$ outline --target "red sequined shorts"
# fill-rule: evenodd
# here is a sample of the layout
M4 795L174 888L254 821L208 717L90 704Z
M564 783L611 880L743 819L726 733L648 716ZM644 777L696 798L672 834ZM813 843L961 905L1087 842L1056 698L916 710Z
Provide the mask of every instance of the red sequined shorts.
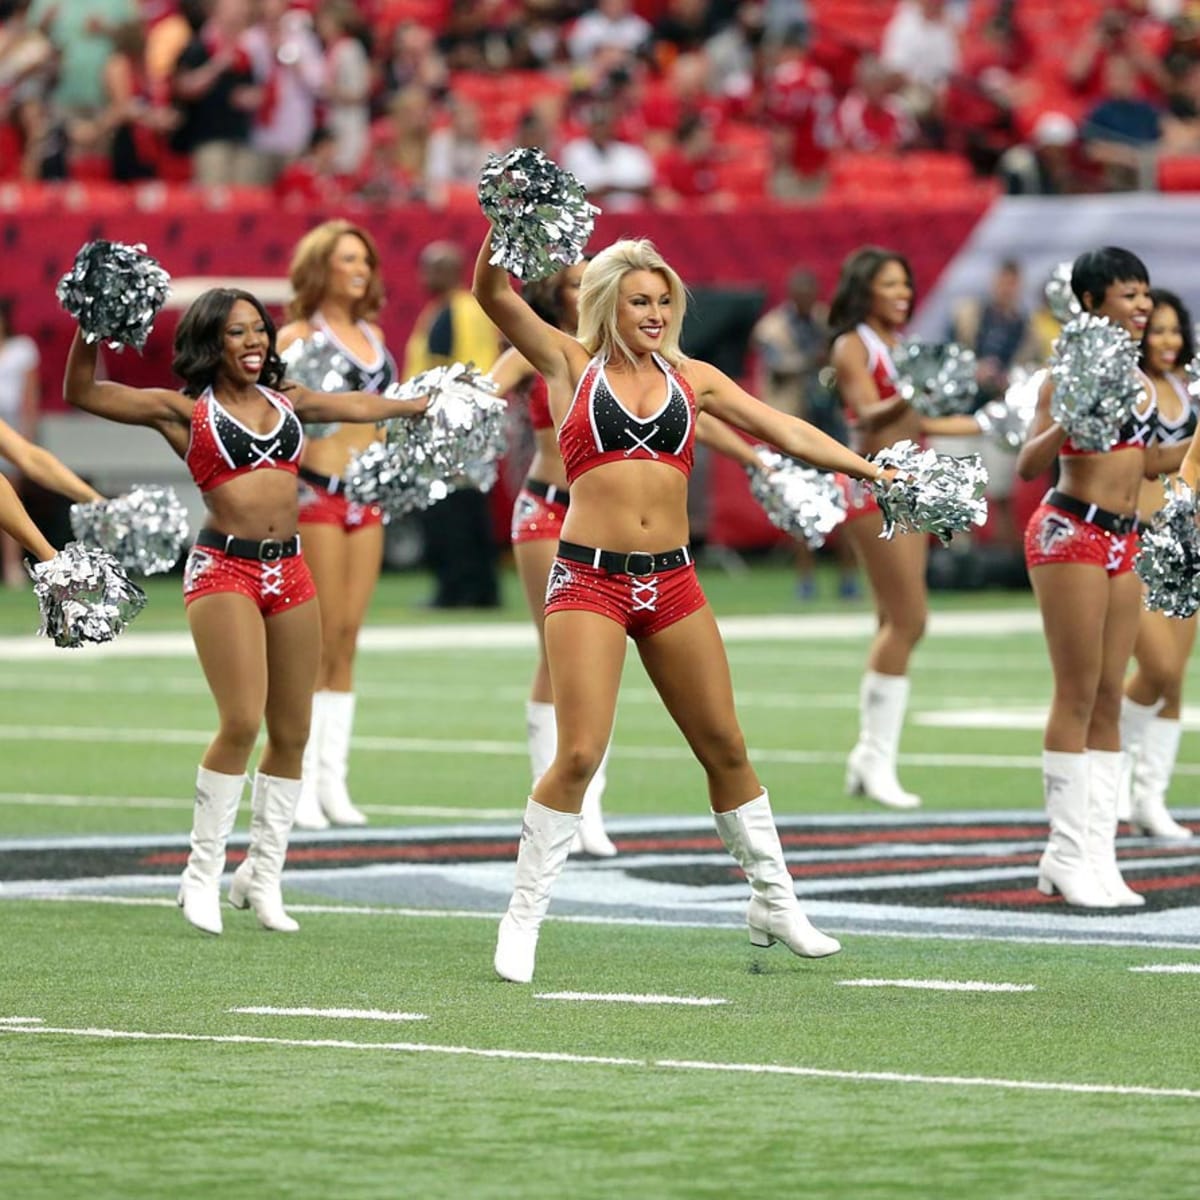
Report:
M650 574L628 574L566 559L559 555L552 565L547 586L545 616L561 611L590 611L615 621L635 640L653 636L704 607L706 600L691 561Z
M377 505L366 505L347 499L340 491L341 480L302 470L298 483L299 493L299 523L333 525L348 533L384 524L384 514Z
M846 502L847 510L845 521L849 522L876 513L880 511L871 483L838 473L836 477Z
M254 601L265 618L297 607L317 596L315 585L302 553L269 561L234 556L209 547L193 546L185 563L183 587L185 606L204 596L222 593L239 593Z
M1028 568L1052 564L1071 564L1094 565L1104 568L1110 577L1131 572L1139 547L1139 538L1136 531L1114 533L1044 501L1033 513L1026 527L1024 538L1025 561Z
M528 481L518 494L514 504L511 525L511 540L513 544L559 538L562 523L568 508L567 490L537 481Z

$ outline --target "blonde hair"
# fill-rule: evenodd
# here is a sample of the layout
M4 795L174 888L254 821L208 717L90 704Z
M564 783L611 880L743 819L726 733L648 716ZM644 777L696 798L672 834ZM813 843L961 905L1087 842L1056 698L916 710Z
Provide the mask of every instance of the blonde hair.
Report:
M328 286L331 260L338 240L345 235L356 236L365 247L370 276L365 295L354 304L351 315L356 319L375 319L383 305L384 295L379 269L379 256L375 242L364 229L344 219L336 219L322 223L305 234L297 244L289 267L289 278L294 294L287 307L288 320L302 320L311 317L318 309Z
M668 265L652 242L645 238L617 241L600 252L586 266L580 285L578 339L589 353L611 358L618 353L632 363L634 356L618 332L617 323L619 289L622 278L632 271L648 271L658 274L665 280L671 304L670 321L664 328L660 356L674 367L686 360L679 343L686 307L686 290L678 274Z

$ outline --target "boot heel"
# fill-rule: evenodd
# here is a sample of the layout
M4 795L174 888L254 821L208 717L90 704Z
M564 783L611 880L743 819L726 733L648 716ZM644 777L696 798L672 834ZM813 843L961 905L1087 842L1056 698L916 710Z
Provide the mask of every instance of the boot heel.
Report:
M775 943L776 939L768 931L749 925L748 929L750 944L759 948L769 948Z
M234 874L229 887L228 896L228 902L234 909L245 910L250 907L248 893L249 879L243 880L241 867Z
M1056 890L1055 885L1046 877L1039 874L1037 881L1037 890L1042 894L1046 896L1053 896Z
M862 777L857 771L852 768L848 768L845 775L844 791L847 796L856 797L865 796L866 792Z

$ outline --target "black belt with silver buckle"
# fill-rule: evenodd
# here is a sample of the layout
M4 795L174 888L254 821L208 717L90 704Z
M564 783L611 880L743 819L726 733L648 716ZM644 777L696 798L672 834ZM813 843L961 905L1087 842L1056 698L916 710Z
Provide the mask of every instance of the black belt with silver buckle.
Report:
M612 574L623 574L633 576L645 576L685 566L692 562L690 548L686 546L660 553L640 552L618 552L593 548L560 540L557 551L558 557L580 563L588 564Z
M300 478L311 484L324 490L330 494L336 494L341 490L343 482L340 477L324 475L301 466L298 471Z
M539 480L527 479L524 485L525 490L546 500L550 503L556 503L565 507L569 505L569 493L566 488L544 482Z
M257 540L235 537L210 528L203 528L198 533L195 544L220 551L230 556L267 562L295 556L300 553L300 538L297 534L288 539L269 539Z
M1115 535L1125 535L1135 532L1139 527L1139 521L1136 514L1117 514L1081 500L1053 488L1045 496L1043 502L1080 518L1086 522Z

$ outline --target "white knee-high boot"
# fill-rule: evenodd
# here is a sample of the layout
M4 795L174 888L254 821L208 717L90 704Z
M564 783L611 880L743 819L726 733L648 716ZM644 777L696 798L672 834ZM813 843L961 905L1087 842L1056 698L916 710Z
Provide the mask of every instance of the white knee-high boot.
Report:
M1166 795L1175 766L1181 735L1180 719L1156 717L1147 723L1133 774L1130 820L1135 830L1148 836L1174 840L1183 840L1193 837L1192 831L1174 820L1166 808Z
M816 958L835 954L842 948L837 940L817 930L801 910L786 863L770 806L768 793L764 788L758 797L734 810L722 813L713 811L714 822L725 847L742 868L751 886L752 895L747 914L747 923L751 944L767 948L778 940L799 956Z
M553 704L530 700L526 703L527 735L532 781L535 785L554 760L556 748L556 722Z
M1119 725L1122 750L1126 753L1118 795L1117 813L1119 820L1129 821L1132 815L1131 783L1133 771L1136 767L1136 761L1140 753L1145 732L1162 702L1158 701L1150 705L1144 705L1122 696Z
M1043 779L1045 802L1050 828L1048 844L1039 861L1037 887L1046 896L1058 891L1070 905L1091 908L1109 908L1117 906L1094 873L1087 852L1089 805L1089 764L1086 754L1043 750Z
M606 785L608 760L611 749L611 741L585 791L582 803L580 823L572 847L572 852L580 851L598 857L614 857L618 852L617 847L609 837L604 827L601 801Z
M305 830L323 830L328 828L330 823L321 808L318 798L318 783L320 764L320 750L325 708L320 698L324 696L325 692L316 692L313 697L309 734L302 761L302 786L294 817L294 828Z
M352 802L347 789L348 760L355 708L355 693L324 690L317 693L313 700L321 699L323 714L318 781L318 798L322 811L332 824L342 826L362 826L367 824L367 818Z
M540 925L548 909L552 886L565 864L579 820L579 814L559 812L539 804L530 798L526 805L516 866L514 889L506 912L500 923L493 967L498 975L511 982L526 983L532 980Z
M1094 874L1115 905L1122 907L1138 907L1144 905L1145 898L1128 887L1121 875L1116 858L1115 841L1118 827L1117 796L1126 756L1123 751L1107 751L1088 749L1086 753L1089 772L1087 854Z
M908 702L910 682L907 676L886 675L869 670L863 676L860 687L860 730L858 742L849 755L846 776L846 792L851 795L862 795L888 807L903 809L919 807L920 797L903 789L897 778L896 769L899 741Z
M250 840L246 858L235 873L229 889L229 901L233 907L241 909L252 907L263 927L276 932L296 932L300 925L284 911L281 894L281 877L296 805L300 794L301 781L267 775L259 772L254 775Z
M226 843L235 822L245 782L245 774L233 775L216 772L200 766L197 773L190 852L178 893L178 902L186 919L198 929L213 934L221 934L223 929L220 909L219 884L225 863Z

